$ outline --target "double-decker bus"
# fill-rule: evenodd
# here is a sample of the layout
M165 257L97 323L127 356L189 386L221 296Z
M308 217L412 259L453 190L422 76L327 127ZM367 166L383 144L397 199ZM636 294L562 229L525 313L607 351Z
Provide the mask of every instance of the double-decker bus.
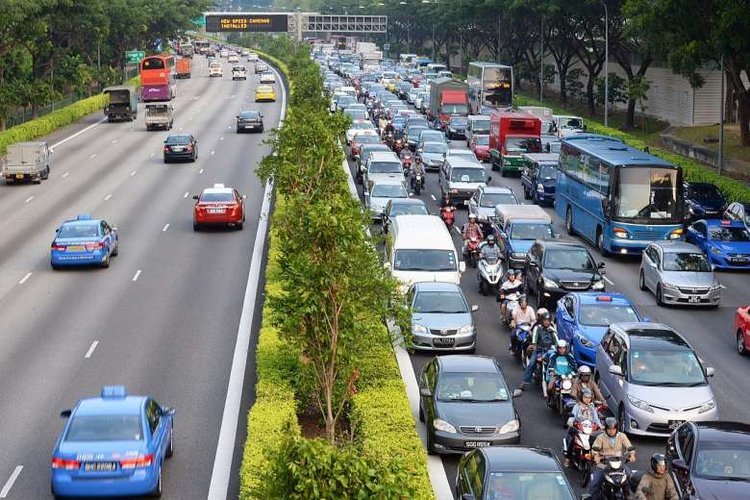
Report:
M482 114L483 108L504 108L512 105L514 91L513 86L513 70L511 66L485 62L470 62L468 67L467 80L469 87L469 102L471 114Z
M174 84L176 75L175 64L175 57L167 54L151 56L146 57L141 61L140 68L141 90L141 100L145 102L156 101L167 101L172 99L175 94L175 86Z
M682 239L684 210L682 169L660 158L627 145L612 137L582 133L565 137L562 141L559 159L556 192L556 212L564 219L567 233L578 234L598 247L602 254L638 254L652 241Z

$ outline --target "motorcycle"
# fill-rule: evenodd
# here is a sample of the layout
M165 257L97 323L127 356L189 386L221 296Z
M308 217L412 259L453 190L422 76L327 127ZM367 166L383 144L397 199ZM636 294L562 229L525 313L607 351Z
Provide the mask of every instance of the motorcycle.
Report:
M553 387L553 391L550 395L548 403L550 407L552 407L567 419L567 414L564 414L566 404L572 401L575 405L575 401L571 394L573 383L573 374L554 374L555 380Z
M403 138L398 138L393 140L391 146L390 146L395 153L398 154L403 150L405 146Z
M571 467L579 472L579 481L582 488L588 485L591 475L591 471L594 465L593 456L591 446L600 430L598 426L589 420L577 421L573 423L574 435L570 445L572 448L569 455L567 439L563 439L563 450L570 459Z
M514 329L511 334L514 340L512 343L514 357L521 362L524 368L526 367L529 361L529 357L527 355L528 346L531 339L531 325L528 323L519 323Z
M600 498L608 500L628 500L631 495L631 487L627 472L624 467L628 459L618 456L606 456L602 459L605 464L604 475L600 490ZM597 448L593 448L593 451L601 451Z
M479 284L479 292L483 295L491 294L496 295L502 273L502 261L498 258L493 258L489 259L485 258L480 258L478 265L478 269L477 276Z
M512 319L512 314L515 309L519 306L518 302L521 295L520 290L505 294L501 294L500 299L507 301L506 305L506 309L505 316L502 320L506 327L509 327Z
M452 231L455 223L455 207L451 205L448 205L441 208L441 212L440 216L445 224L449 231Z
M472 267L477 267L477 263L479 259L479 249L480 239L475 237L471 237L467 242L466 252L467 254L467 259L469 263Z
M417 172L412 169L412 174L410 179L410 183L411 187L418 196L425 185L424 172Z

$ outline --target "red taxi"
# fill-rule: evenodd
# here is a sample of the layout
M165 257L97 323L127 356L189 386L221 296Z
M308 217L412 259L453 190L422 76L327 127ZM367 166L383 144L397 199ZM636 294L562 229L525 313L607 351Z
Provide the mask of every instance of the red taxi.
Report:
M192 196L196 201L194 208L193 229L198 232L204 226L226 225L241 230L245 219L244 200L247 196L238 194L237 189L226 187L222 184L214 184L213 188L204 188L200 195Z

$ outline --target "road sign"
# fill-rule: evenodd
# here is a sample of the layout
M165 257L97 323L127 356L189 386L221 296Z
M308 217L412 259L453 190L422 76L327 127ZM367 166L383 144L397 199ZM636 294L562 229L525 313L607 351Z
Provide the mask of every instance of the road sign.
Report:
M254 13L254 14L241 13L235 14L210 14L205 16L206 24L206 32L212 33L221 32L277 32L284 33L288 32L288 24L289 14Z
M126 61L129 63L139 63L145 56L145 52L143 51L126 51L125 53Z

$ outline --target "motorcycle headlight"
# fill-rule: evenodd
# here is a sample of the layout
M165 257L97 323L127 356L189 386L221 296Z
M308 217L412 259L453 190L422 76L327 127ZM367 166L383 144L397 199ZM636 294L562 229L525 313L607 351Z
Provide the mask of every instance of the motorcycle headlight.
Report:
M572 381L568 379L562 381L562 389L565 390L570 390L572 387Z
M417 324L412 324L412 334L418 335L421 334L427 334L428 330L425 326Z
M721 255L722 253L722 252L718 247L712 246L711 248L711 252L716 255Z
M458 335L469 335L473 333L474 333L474 327L472 324L468 324L458 329Z
M654 414L654 409L647 403L639 399L629 395L628 398L631 404L637 408L641 410L649 412Z
M715 408L717 403L713 400L711 400L701 405L698 410L699 413L704 413L709 411Z
M457 433L456 428L451 424L441 419L433 419L433 426L436 431L437 430L449 433Z
M600 280L593 283L591 288L593 289L591 290L604 290L605 286L603 280Z
M589 348L593 348L597 345L594 342L580 335L576 335L576 337L579 343L580 344L585 347Z
M515 419L508 422L499 428L498 434L506 434L516 432L519 430L520 426L519 421Z
M551 279L544 277L543 280L544 286L548 288L557 288L559 284L555 281Z
M514 258L524 258L526 254L523 252L513 252L513 254L512 254Z
M538 185L537 183L536 190L541 193L545 192L544 191L544 187L543 184L539 183Z

